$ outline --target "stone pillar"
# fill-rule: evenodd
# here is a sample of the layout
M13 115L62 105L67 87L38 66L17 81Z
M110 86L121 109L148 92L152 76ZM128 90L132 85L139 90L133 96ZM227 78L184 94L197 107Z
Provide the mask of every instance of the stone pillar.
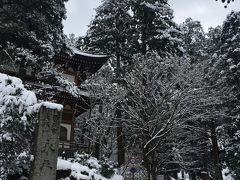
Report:
M33 163L31 167L30 176L30 180L55 180L56 178L57 159L58 155L59 138L60 130L60 125L62 118L62 109L61 105L58 105L50 103L43 103L38 116L38 120L37 135L35 143L34 155L34 159Z

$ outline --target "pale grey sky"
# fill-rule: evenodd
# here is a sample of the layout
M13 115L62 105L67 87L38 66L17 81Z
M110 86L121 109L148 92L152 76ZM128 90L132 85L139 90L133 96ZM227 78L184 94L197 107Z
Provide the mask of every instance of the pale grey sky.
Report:
M195 20L199 20L206 31L210 26L215 27L218 25L221 25L227 14L228 14L233 10L240 11L240 0L235 0L235 2L229 5L228 8L224 8L224 4L220 3L221 0L217 2L214 0L169 0L172 9L174 10L175 22L180 23L184 21L187 17L191 17ZM73 33L77 36L82 36L86 34L87 26L93 18L95 14L94 8L98 7L102 0L70 0L66 5L67 11L67 19L64 23L64 33L66 34Z

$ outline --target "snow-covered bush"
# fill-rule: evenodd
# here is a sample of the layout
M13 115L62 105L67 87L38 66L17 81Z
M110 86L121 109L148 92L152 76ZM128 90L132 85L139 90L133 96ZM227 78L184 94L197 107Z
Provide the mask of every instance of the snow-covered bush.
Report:
M71 161L76 162L77 162L90 168L91 169L95 169L103 176L107 178L109 178L115 173L116 163L113 162L108 160L107 158L103 158L102 160L98 160L95 158L87 154L80 154L76 153L75 156L75 158Z
M74 158L72 159L66 160L58 159L57 170L60 171L64 171L68 172L70 169L70 173L68 178L79 180L123 180L122 176L116 174L116 168L115 163L108 160L107 159L99 160L87 154L80 154L76 153ZM68 177L63 177L66 178Z
M22 174L23 169L29 168L30 156L30 149L32 141L32 137L36 120L36 112L39 106L37 104L37 99L34 93L24 88L24 86L19 78L12 77L5 74L0 73L0 148L0 179L6 179L7 175L14 174Z

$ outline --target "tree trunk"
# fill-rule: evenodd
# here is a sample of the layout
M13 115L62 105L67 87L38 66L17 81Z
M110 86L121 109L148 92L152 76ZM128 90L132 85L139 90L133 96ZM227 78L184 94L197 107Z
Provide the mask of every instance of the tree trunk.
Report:
M152 180L157 180L157 177L156 172L153 172L152 175Z
M148 180L151 180L151 173L150 164L147 162L145 165L145 166L147 170L147 174Z
M203 180L209 180L208 170L208 166L207 155L206 150L205 153L203 155L203 168L201 173L202 179Z
M153 180L157 180L157 168L158 164L156 160L155 153L153 153L151 157L151 163L152 161L151 165L152 177Z
M182 179L186 178L185 177L183 169L181 172Z
M116 111L117 127L117 147L118 165L121 166L125 161L125 156L124 143L123 138L122 121L121 123L122 117L121 107L120 103L117 103L116 107ZM117 57L117 61L116 78L118 83L120 82L119 79L121 76L121 62L120 64L121 59L120 52L119 53L120 47L118 40L116 43L118 48L116 55Z
M145 10L144 13L143 26L144 26L142 30L142 34L141 39L142 43L141 50L142 55L146 55L147 50L146 37L147 39L146 34L146 32L147 22L148 24L147 19L147 13Z
M116 79L118 80L120 78L121 74L121 57L119 52L117 52L116 57L117 62L116 73Z
M206 123L204 123L203 126L205 130L205 135L203 139L202 147L203 151L202 156L202 162L203 166L201 170L201 174L202 180L209 180L208 164L208 148L207 143L209 138L208 137L207 133L208 131Z
M148 150L144 148L143 149L143 165L146 169L147 173L147 179L150 180L151 180L151 169L149 160L147 156L146 157L146 152L148 152Z
M213 152L214 168L215 171L214 174L215 177L214 178L218 180L223 180L222 174L221 171L221 165L219 155L219 149L218 144L217 137L215 129L216 129L214 122L211 125L211 139L213 148Z
M173 173L173 178L178 179L178 173L179 172L175 171Z
M196 176L195 172L193 172L189 175L191 175L191 180L196 180Z
M94 155L98 160L100 157L100 147L102 140L101 141L98 137L94 146ZM103 106L102 101L99 105L99 109L98 110L101 115L103 114ZM98 121L98 126L100 126L100 124Z
M21 62L20 60L19 66L20 64L19 69L19 74L18 74L20 79L24 80L26 76L26 68L24 64L24 63L23 59Z
M123 133L122 124L121 120L122 116L120 108L120 104L119 103L117 104L116 117L118 126L117 127L117 142L118 158L118 165L120 166L124 164L125 160L125 153L124 146Z
M94 153L95 158L99 159L100 157L100 144L99 143L100 141L99 138L95 144Z

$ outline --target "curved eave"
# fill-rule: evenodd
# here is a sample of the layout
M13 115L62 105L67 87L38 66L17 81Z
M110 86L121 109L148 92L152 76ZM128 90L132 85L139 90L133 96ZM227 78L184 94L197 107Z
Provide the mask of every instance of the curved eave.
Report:
M109 56L108 56L100 58L96 58L88 57L80 55L76 55L72 56L72 57L66 54L55 55L55 60L63 62L68 62L76 65L87 64L102 65L107 62L107 60L111 57Z
M73 52L75 57L77 58L75 59L85 59L91 61L104 61L106 62L110 57L109 55L101 54L89 54L91 53L84 52L74 47L69 47L72 51Z
M107 62L110 57L111 56L96 57L92 57L76 54L71 58L75 61L80 63L89 64L102 64L102 65Z

